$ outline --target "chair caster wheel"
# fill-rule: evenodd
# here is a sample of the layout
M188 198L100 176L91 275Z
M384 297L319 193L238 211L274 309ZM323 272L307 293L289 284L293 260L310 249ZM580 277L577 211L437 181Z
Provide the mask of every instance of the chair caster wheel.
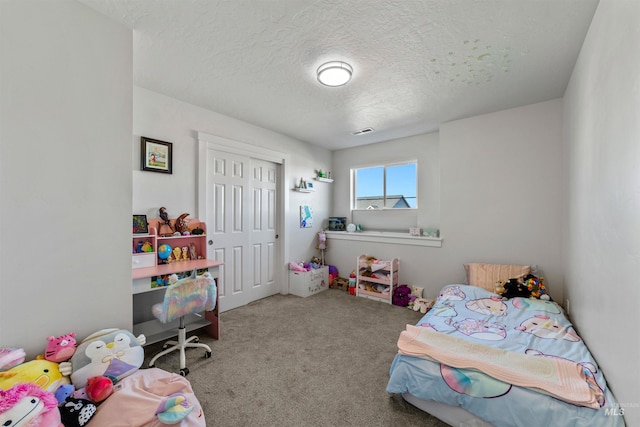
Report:
M155 366L155 364L149 364L148 367L150 368L154 368Z
M194 343L198 343L200 342L199 337L196 336L193 340L192 342Z
M210 351L206 351L205 354L205 359L207 359L211 357L212 356L212 352Z
M164 344L162 348L164 349L162 350L166 350L169 346L168 344Z
M182 368L184 369L180 369L180 375L184 377L186 377L189 373L189 369L187 368Z

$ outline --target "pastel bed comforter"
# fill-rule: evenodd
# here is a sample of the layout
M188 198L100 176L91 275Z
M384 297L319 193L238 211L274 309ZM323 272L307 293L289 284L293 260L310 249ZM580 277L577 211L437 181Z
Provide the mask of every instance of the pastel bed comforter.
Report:
M415 326L409 324L398 340L399 350L391 366L387 391L391 393L408 393L417 398L461 407L478 417L497 426L537 426L568 425L580 427L623 427L624 423L617 404L592 356L558 305L554 302L521 298L502 300L498 295L477 287L465 285L450 285L444 287L434 306Z

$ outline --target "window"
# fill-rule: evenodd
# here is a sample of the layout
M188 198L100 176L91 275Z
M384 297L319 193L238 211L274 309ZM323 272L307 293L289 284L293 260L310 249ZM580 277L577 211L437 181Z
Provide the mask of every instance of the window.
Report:
M352 169L354 198L352 208L356 210L401 209L415 209L417 205L417 163L413 161L407 163L383 165Z

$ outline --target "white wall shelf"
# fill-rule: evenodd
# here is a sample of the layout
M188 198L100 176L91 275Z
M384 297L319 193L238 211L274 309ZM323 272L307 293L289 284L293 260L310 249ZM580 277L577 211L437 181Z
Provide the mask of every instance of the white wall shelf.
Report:
M318 177L314 177L314 180L321 181L319 182L333 183L334 181L333 179L329 178Z
M351 232L341 231L326 231L327 238L339 240L364 241L382 243L388 243L406 245L433 247L442 247L442 238L430 238L422 236L412 236L407 233L396 232L374 231Z

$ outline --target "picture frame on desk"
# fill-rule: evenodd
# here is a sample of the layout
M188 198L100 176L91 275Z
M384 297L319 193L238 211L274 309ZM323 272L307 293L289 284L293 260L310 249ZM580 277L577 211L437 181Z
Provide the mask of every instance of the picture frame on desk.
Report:
M172 174L172 143L149 138L143 136L141 139L141 170L162 173Z
M148 234L149 230L148 229L147 215L133 215L133 221L132 230L133 234Z

